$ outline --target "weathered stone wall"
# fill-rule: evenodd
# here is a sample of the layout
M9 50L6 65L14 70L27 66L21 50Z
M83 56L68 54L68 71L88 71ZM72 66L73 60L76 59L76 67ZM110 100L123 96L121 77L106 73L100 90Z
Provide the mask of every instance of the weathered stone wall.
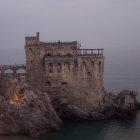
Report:
M48 89L55 88L63 88L70 87L76 89L77 91L81 91L85 92L90 98L92 95L91 101L92 103L94 98L96 100L100 99L99 100L104 96L103 77L104 57L103 55L81 55L77 54L77 44L76 42L66 43L59 43L61 42L55 43L45 43L41 42L37 45L38 44L27 45L27 43L25 47L26 55L26 69L27 79L28 81L32 86L37 88L43 91L47 91Z
M96 97L102 96L103 90L103 68L104 60L102 56L78 56L53 56L50 57L46 57L45 60L45 75L44 75L46 78L45 85L48 86L53 87L70 86L74 87L78 89L82 89L88 93Z

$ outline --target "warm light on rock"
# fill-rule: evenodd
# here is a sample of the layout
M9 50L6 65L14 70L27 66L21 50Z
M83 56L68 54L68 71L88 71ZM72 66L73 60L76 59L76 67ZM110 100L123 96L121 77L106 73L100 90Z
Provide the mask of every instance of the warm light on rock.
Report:
M14 98L10 99L10 104L14 105L21 104L25 103L24 98L17 95L15 95Z

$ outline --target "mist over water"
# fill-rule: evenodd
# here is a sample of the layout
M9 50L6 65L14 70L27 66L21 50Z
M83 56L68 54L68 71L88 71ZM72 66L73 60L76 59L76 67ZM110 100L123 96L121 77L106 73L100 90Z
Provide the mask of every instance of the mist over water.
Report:
M140 92L140 55L139 56L140 51L140 47L133 47L131 48L122 48L111 50L112 49L107 50L106 48L105 53L106 60L105 61L104 84L107 90L115 92L119 92L122 89L127 89L134 90L138 92Z

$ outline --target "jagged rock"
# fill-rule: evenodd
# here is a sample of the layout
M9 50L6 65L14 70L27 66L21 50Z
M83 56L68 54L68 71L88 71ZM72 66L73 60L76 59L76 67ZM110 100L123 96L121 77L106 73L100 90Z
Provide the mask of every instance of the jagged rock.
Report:
M112 116L126 116L131 115L136 113L138 107L136 98L137 94L135 91L123 90L119 93L119 94L115 96L111 93L110 94L106 94L106 95L103 100L104 105L103 106L109 105L111 110L112 110L113 114L112 112Z
M125 110L131 110L136 109L136 102L137 102L135 98L137 95L137 93L133 91L126 90L122 90L124 91L121 91L118 95L116 99L116 102L118 105L119 106Z
M0 102L0 133L1 135L20 134L24 134L26 133L34 137L39 135L40 133L45 132L52 131L60 129L62 122L56 113L51 105L51 102L49 97L48 94L41 92L37 90L34 90L28 86L27 85L25 79L12 79L8 80L4 79L3 83L2 81L1 91L5 91L5 93L1 93L1 97L5 98L5 102ZM9 86L7 85L10 84ZM5 88L6 85L6 90Z
M137 93L133 91L126 90L122 90L118 95L114 95L113 93L106 93L102 100L97 102L96 103L93 99L94 103L92 104L90 104L90 103L86 97L84 99L83 97L80 103L80 97L76 99L77 98L75 98L75 102L68 102L68 100L70 100L70 98L74 98L74 97L70 96L66 96L67 102L65 102L65 105L61 104L61 102L57 102L57 106L60 106L64 118L72 119L77 120L96 120L103 119L111 117L123 116L125 117L129 115L135 114L137 110L138 106L138 104L136 100ZM61 98L60 96L59 98ZM67 99L68 97L69 99ZM74 101L74 99L72 100Z
M134 114L138 111L137 110L138 107L136 98L137 94L135 91L123 90L117 95L115 103L117 104L117 107L116 112L115 112L117 116L126 116Z

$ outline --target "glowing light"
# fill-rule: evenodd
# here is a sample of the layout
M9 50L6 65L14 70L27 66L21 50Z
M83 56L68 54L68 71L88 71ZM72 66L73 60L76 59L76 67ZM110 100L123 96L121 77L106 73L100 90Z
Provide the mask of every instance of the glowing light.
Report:
M15 105L24 104L25 103L24 98L16 95L15 94L14 98L10 99L9 102L11 105Z

